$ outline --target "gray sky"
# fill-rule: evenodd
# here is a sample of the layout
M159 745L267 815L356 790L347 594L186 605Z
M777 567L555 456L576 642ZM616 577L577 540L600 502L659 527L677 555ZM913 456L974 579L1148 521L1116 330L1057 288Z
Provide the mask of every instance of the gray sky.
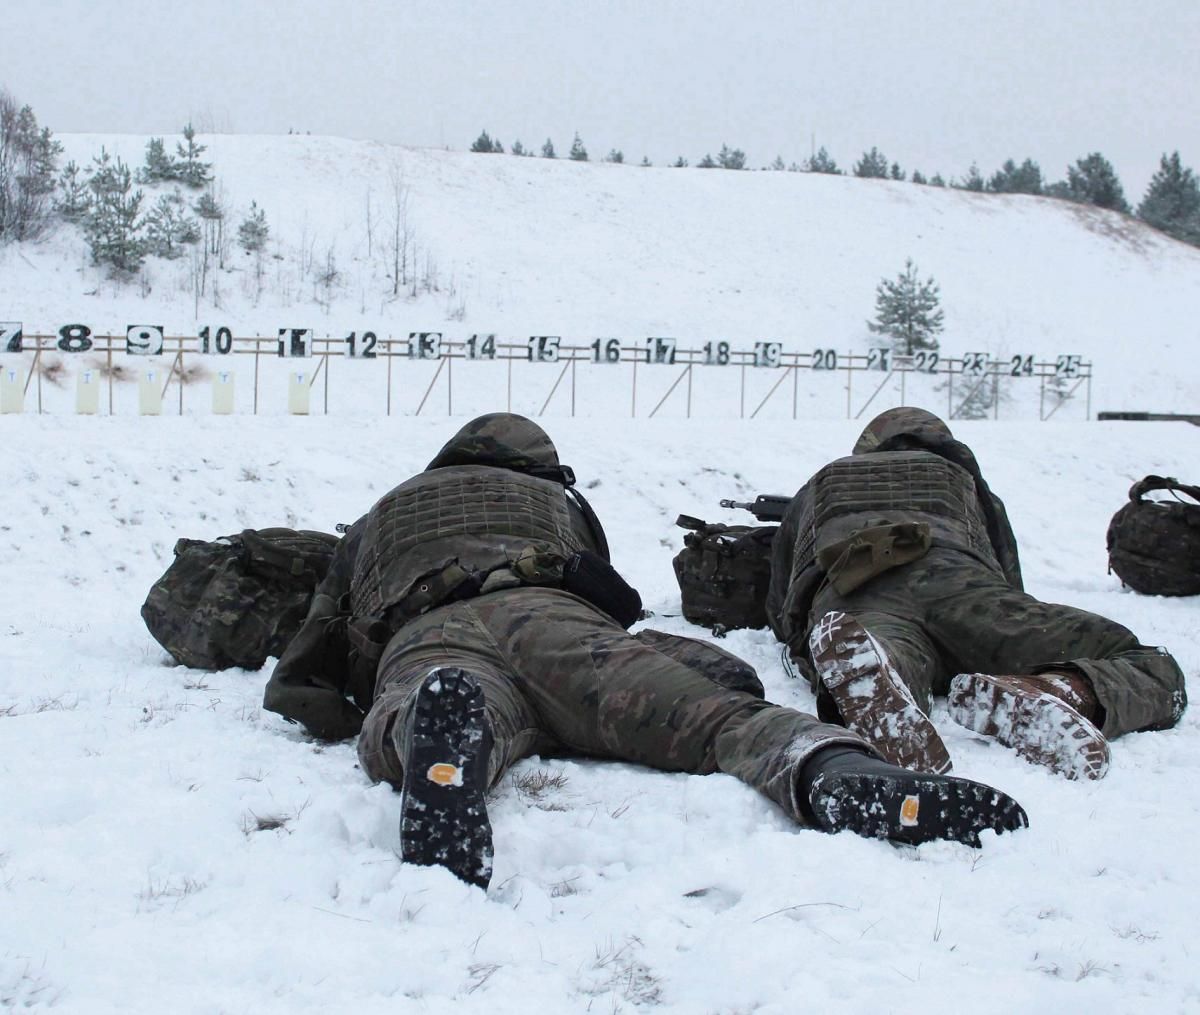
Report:
M746 150L751 167L806 158L814 135L846 169L872 144L906 169L960 177L974 159L987 176L1006 158L1035 158L1048 179L1060 179L1073 159L1097 149L1112 161L1135 205L1164 151L1179 149L1187 165L1200 165L1200 0L870 0L831 2L624 0L502 0L426 3L390 0L13 0L4 16L7 40L0 82L55 132L175 133L190 117L200 129L244 133L285 133L290 129L415 145L466 149L484 127L508 147L515 138L538 149L549 135L563 156L577 130L595 159L616 146L634 163L646 155L658 165L682 155L693 162L724 143Z

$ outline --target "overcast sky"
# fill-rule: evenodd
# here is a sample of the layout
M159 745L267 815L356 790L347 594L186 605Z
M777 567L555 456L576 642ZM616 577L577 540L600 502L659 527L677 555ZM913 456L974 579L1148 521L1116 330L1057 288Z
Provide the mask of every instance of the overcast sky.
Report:
M55 132L175 133L190 117L200 129L244 133L286 133L289 129L419 146L467 148L484 127L508 147L516 139L537 148L550 136L563 156L577 130L595 159L618 147L629 161L671 162L680 154L693 162L724 144L744 149L753 167L807 158L815 137L846 169L872 144L906 169L961 177L974 160L987 176L1006 158L1037 160L1048 180L1061 178L1069 161L1096 149L1111 159L1135 205L1164 151L1179 149L1187 165L1200 167L1200 0L848 0L834 1L489 0L482 2L384 0L15 0L7 5L0 82Z

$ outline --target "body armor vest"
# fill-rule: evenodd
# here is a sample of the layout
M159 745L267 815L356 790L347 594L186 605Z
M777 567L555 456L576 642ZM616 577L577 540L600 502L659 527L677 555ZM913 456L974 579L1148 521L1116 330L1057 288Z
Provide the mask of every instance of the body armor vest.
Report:
M1000 566L988 537L986 523L972 476L964 469L935 454L918 450L856 455L839 459L822 468L813 478L809 512L799 520L792 573L796 576L812 564L819 551L848 537L857 529L911 522L928 523L934 544L963 550L996 567Z
M532 547L569 556L582 547L561 484L496 467L463 465L421 473L387 493L369 512L355 568L351 605L354 616L380 615L421 587L421 579L433 579L453 565L481 578L512 563L523 550Z

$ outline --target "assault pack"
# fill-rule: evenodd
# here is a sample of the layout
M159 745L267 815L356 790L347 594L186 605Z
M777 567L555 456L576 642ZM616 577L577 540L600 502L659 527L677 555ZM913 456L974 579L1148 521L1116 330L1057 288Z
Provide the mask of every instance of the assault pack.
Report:
M1200 595L1200 487L1180 483L1174 478L1150 475L1134 484L1129 491L1129 501L1115 513L1108 527L1106 539L1109 558L1109 571L1117 574L1123 583L1138 593L1173 596ZM1172 501L1145 500L1143 495L1156 490L1172 491L1176 499ZM1180 499L1179 494L1187 495L1194 503Z
M326 575L339 537L321 532L281 528L242 531L213 541L179 538L174 548L174 561L153 586L140 612L152 635L177 662L196 669L217 670L233 667L260 669L270 655L278 657L300 629L316 587Z
M718 637L729 630L767 627L766 602L770 579L771 547L778 525L746 526L709 523L687 515L680 515L675 523L686 530L683 549L673 558L673 566L680 589L683 615L690 622L710 628Z

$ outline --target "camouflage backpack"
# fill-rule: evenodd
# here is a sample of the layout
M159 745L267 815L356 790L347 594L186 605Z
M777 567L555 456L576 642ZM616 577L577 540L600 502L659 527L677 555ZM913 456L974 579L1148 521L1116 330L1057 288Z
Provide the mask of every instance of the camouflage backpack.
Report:
M1130 502L1121 507L1112 518L1107 531L1107 543L1110 572L1115 572L1125 584L1139 593L1178 596L1200 594L1200 487L1183 484L1174 479L1150 475L1134 484L1129 493ZM1176 501L1147 501L1142 497L1152 490L1170 490L1176 495ZM1198 503L1190 503L1179 498L1180 492Z
M710 524L693 517L680 515L675 523L688 531L684 538L684 547L672 560L681 595L683 615L689 622L708 627L717 635L734 629L767 627L766 600L770 577L771 545L778 526L746 526Z
M339 538L324 533L283 528L252 530L210 541L179 539L174 547L175 561L152 587L140 612L152 635L180 664L199 669L216 670L232 667L260 669L269 655L278 657L300 629L316 587L325 576Z

